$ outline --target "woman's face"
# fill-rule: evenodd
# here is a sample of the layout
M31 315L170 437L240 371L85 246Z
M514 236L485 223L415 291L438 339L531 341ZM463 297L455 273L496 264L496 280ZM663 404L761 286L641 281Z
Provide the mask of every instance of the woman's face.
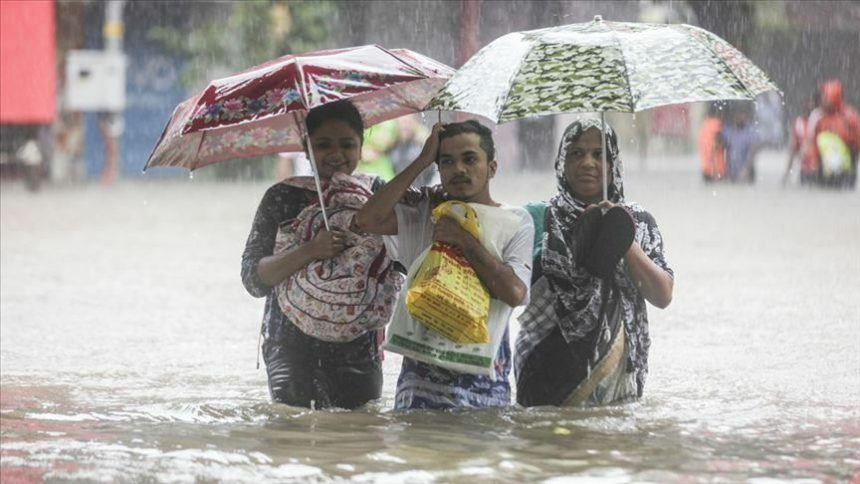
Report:
M601 132L595 128L589 128L576 140L568 145L564 165L564 176L568 187L577 198L587 203L596 203L601 201L603 197L603 190L602 149Z
M360 158L362 138L348 124L338 119L329 119L322 122L318 128L310 135L310 141L319 176L326 179L331 178L333 174L338 172L347 174L351 174L355 169Z

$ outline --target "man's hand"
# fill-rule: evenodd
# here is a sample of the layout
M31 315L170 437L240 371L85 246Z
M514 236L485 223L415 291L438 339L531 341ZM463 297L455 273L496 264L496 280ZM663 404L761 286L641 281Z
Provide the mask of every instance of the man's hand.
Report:
M444 124L440 123L433 124L433 126L420 154L416 160L425 167L432 165L438 159L439 141L441 132L444 131Z
M446 243L456 247L465 252L474 247L479 241L463 228L460 225L455 219L447 216L442 216L435 224L433 240Z

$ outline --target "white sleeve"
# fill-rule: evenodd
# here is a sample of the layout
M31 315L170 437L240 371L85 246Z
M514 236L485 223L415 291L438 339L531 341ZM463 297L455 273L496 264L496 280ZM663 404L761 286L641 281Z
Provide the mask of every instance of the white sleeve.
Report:
M432 226L430 218L429 200L423 200L414 206L398 203L395 207L395 212L397 219L398 232L396 235L384 236L384 242L391 258L400 262L407 270L419 255L429 246L432 239Z
M532 218L528 212L520 208L512 210L521 217L521 223L519 228L504 248L502 253L503 263L509 266L523 283L527 289L526 296L521 305L527 305L530 297L531 276L533 260L532 261L534 238L534 227Z

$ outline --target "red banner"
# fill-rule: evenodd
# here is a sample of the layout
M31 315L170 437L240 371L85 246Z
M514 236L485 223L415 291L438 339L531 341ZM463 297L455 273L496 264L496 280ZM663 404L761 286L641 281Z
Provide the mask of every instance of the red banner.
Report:
M40 124L53 122L56 115L56 50L54 8L54 0L1 0L0 5L0 124Z

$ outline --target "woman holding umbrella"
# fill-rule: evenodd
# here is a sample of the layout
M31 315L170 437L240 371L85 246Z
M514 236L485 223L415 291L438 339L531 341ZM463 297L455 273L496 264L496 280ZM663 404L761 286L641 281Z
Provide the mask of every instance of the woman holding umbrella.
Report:
M286 316L279 304L276 287L315 261L333 259L346 249L348 234L335 228L320 230L313 239L287 250L274 253L279 230L283 230L308 206L318 202L317 193L285 183L279 183L268 189L259 205L242 258L242 280L248 292L255 297L266 297L262 331L262 349L267 369L269 390L273 401L298 406L317 408L331 407L354 408L380 396L382 383L380 331L369 331L348 342L324 341L305 332ZM312 149L319 176L325 183L338 173L349 175L356 168L362 148L363 124L360 114L351 102L345 100L322 105L309 111L306 120L310 144L305 150ZM377 178L372 191L381 184Z
M558 193L548 201L530 204L526 207L534 218L536 232L530 304L520 317L521 329L517 339L514 361L518 402L525 406L548 405L598 405L632 400L641 396L647 371L647 359L650 342L645 300L662 309L669 305L672 296L673 273L664 256L662 237L653 216L639 205L624 200L621 162L616 134L608 125L604 135L600 120L575 121L565 131L555 163ZM608 200L603 202L603 173L608 173ZM602 146L605 141L607 170L602 169Z

